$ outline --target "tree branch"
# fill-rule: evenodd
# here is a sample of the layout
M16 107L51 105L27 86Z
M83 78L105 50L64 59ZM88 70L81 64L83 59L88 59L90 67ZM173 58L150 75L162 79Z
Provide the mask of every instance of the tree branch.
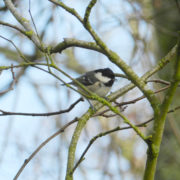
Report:
M111 51L96 33L92 28L88 20L86 23L82 22L82 20L77 17L77 12L72 10L72 8L70 8L58 1L58 2L54 0L49 0L52 2L56 2L56 4L60 6L66 10L70 13L74 15L82 24L91 35L95 41L97 45L101 47L105 53L105 54L109 59L112 62L118 66L128 77L143 93L146 96L150 103L153 109L155 114L158 114L158 108L159 103L157 99L153 94L153 92L149 89L147 87L143 81L137 75L119 56L115 52ZM97 0L91 0L90 3L87 8L86 11L87 18L89 17L92 7L95 5L96 1Z
M89 4L86 9L84 17L84 24L85 24L89 21L89 17L92 9L96 3L98 1L96 0L91 0Z
M94 142L99 138L107 135L117 131L129 129L133 129L132 128L131 126L123 127L122 128L118 126L118 127L112 129L108 131L100 133L93 137L89 142L89 143L86 148L83 152L81 156L75 165L71 173L72 175L74 172L82 161L83 161L85 155ZM142 123L137 124L134 126L141 127L146 127L146 125L154 120L154 118L152 118ZM177 106L177 107L168 111L168 113L172 113L175 112L175 111L180 109L180 106Z
M37 149L26 159L25 160L23 164L22 165L13 179L13 180L17 180L20 175L24 169L27 165L40 150L50 141L54 138L61 133L63 133L65 129L71 125L72 124L78 121L78 118L75 118L75 119L71 121L65 125L60 129L52 135L49 137L37 147Z
M74 16L82 23L83 23L83 20L76 10L73 8L71 8L65 5L63 2L55 0L49 0L49 1L58 6L59 6Z
M25 62L26 60L26 59L24 55L23 54L15 44L12 40L6 38L0 35L0 39L1 38L9 42L13 45L17 52L21 59L22 58ZM8 66L10 67L6 69L8 69L12 68L12 64L11 66ZM0 70L4 70L2 69L0 69ZM14 69L14 66L13 67Z
M147 72L141 77L142 81L144 81L144 83L147 79L160 70L171 61L174 59L172 58L176 55L177 47L177 43L168 53L166 56L159 60L157 65ZM111 100L109 101L113 101L127 92L135 87L136 86L132 83L130 83L120 90L113 93L109 96L107 97Z
M122 128L118 126L118 127L112 129L108 131L100 133L93 137L89 142L89 143L86 148L83 152L81 156L75 165L71 173L72 175L74 172L82 161L83 161L85 155L93 143L99 138L107 135L117 131L129 129L133 129L132 128L131 126L123 127ZM142 123L141 123L134 126L141 127L145 127L145 125L149 123L154 119L152 118Z
M26 32L25 31L26 36L28 36L40 50L44 51L44 49L40 40L37 35L36 35L31 27L30 22L29 24L29 20L25 19L27 18L22 17L20 13L19 14L11 0L4 0L4 2L6 6L10 11L12 14L21 25L25 28Z
M175 93L177 88L180 81L180 35L179 33L178 45L176 55L177 53L175 64L175 71L174 73L172 82L170 87L168 91L165 96L164 100L160 108L160 114L156 117L155 118L153 130L152 139L150 139L149 147L148 150L146 166L144 176L144 180L153 180L154 178L155 173L156 169L157 159L159 154L161 141L162 141L162 137L163 135L165 122L169 107L172 101L172 99Z
M14 86L16 82L16 80L13 69L13 65L11 65L11 69L12 77L13 80L8 89L5 90L0 92L0 96L1 96L10 91L13 90Z
M0 25L6 26L14 29L18 31L22 34L28 37L29 39L29 36L25 33L27 32L14 25L1 21L0 20Z
M92 42L84 41L71 38L64 38L64 41L61 42L56 46L50 49L50 53L55 53L59 52L60 53L64 50L70 47L79 47L91 50L95 50L96 51L104 54L105 53L100 47L95 44L97 43Z
M143 96L145 95L141 96L132 100L124 102L119 103L115 102L116 106L114 107L121 107L125 105L132 104L136 103L136 102L141 100L147 97ZM97 113L93 115L93 117L98 116L111 117L116 115L115 113L113 116L113 114L109 116L107 115L103 116L105 115L103 114L107 112L111 110L110 109L107 109L100 112L97 112ZM167 86L162 88L154 92L154 94L156 94L163 91L167 90L170 86L170 85Z
M83 98L82 97L80 98L72 104L67 109L54 112L44 113L27 113L15 112L11 112L5 111L0 109L0 112L3 114L0 114L0 116L5 116L9 115L7 116L13 115L28 116L52 116L62 114L70 111L81 101L83 101Z

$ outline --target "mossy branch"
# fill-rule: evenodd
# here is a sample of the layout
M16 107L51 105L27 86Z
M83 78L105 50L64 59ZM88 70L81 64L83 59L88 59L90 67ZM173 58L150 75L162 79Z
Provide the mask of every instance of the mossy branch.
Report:
M70 47L78 47L87 49L92 50L105 54L105 53L95 42L91 42L79 40L72 38L64 38L64 40L54 47L50 49L50 53L55 53L59 52L60 53L64 50Z
M151 70L146 73L142 78L144 80L145 80L151 76L166 65L171 59L170 57L174 56L173 52L177 49L177 46L175 46L172 50L172 54L171 52L168 56L167 54L167 58L163 58L161 63L160 64L162 65L157 65ZM135 87L134 84L130 83L132 84L128 85L117 92L112 94L109 98L113 99L113 98L121 96L123 94L134 87ZM26 63L22 63L13 67L22 67L31 66L40 65L47 66L47 64L45 63L41 63L30 62ZM80 131L80 129L78 129L84 125L85 127L85 125L90 116L92 116L93 115L90 113L94 113L90 111L91 112L87 112L91 114L91 115L87 116L85 114L86 119L83 120L83 122L82 124L81 122L77 131L77 135ZM1 66L0 69L2 70L9 69L12 67L10 66ZM71 150L74 149L75 148L74 144L75 142L77 145L78 138L76 142L75 141L75 139L72 139L73 144L72 144L73 146ZM97 105L96 108L97 109L102 107L102 105L101 103ZM71 157L75 155L75 151L74 153L71 151ZM58 68L57 67L50 64L48 64L54 68ZM73 159L71 158L70 158L71 160Z
M89 21L89 17L92 9L96 3L98 1L96 0L91 0L89 4L86 9L84 17L84 24L85 24Z
M59 6L74 16L75 16L82 24L83 20L76 10L73 8L71 8L66 5L61 1L55 0L48 0L51 2L58 6Z
M167 114L174 95L180 81L180 36L178 42L178 43L176 51L176 55L177 55L175 63L175 71L174 73L172 82L170 87L166 94L163 102L160 108L160 112L159 116L155 117L155 118L152 137L151 141L149 145L148 152L148 156L146 164L145 172L144 176L144 180L153 180L154 178L155 173L156 169L157 159L159 154L160 148L161 143L164 130L164 127Z
M44 49L42 43L31 27L30 23L28 22L30 21L23 17L22 17L20 13L19 13L14 5L11 0L4 0L4 2L6 6L9 10L19 23L23 26L26 31L22 32L25 35L34 42L34 43L40 50L44 51ZM14 28L17 30L22 31L19 28L13 27ZM7 22L6 25L8 25Z
M89 111L81 118L79 120L75 130L73 134L69 149L68 159L67 168L66 176L66 180L72 180L73 178L72 172L73 172L74 167L75 153L78 140L83 129L86 124L86 123L91 116L96 112L91 109L89 109ZM96 100L100 102L104 105L108 107L112 111L116 114L120 116L124 121L127 124L132 128L133 128L136 133L146 142L147 139L139 129L139 128L134 125L122 114L119 111L116 107L112 106L110 102L109 102L105 99L100 97L95 94L92 94L91 99ZM100 107L98 103L98 105L94 107L98 110L101 106Z
M159 103L154 95L152 91L147 88L144 80L149 77L150 74L147 74L140 79L135 72L114 52L110 50L92 28L89 22L89 18L92 8L95 4L97 0L91 0L86 10L85 15L83 20L75 9L69 7L60 1L50 0L52 2L57 5L58 5L76 17L83 25L92 36L96 43L86 44L85 48L89 48L90 49L95 50L104 54L109 58L109 60L115 64L124 71L124 72L133 83L126 87L122 92L118 92L118 94L113 94L111 99L116 98L121 94L126 92L131 89L137 85L147 98L151 104L154 110L155 114L155 119L158 126L159 114ZM78 124L74 132L69 150L67 174L66 180L72 179L71 171L74 165L76 146L82 130L88 120L93 114L94 112L90 109L81 119ZM95 95L90 94L90 98L97 100L102 103L96 106L101 107L104 105L108 106L112 111L122 117L126 123L133 127L137 134L144 140L147 138L139 131L139 129L135 126L124 116L115 108L107 101ZM37 44L40 43L40 48L42 49L41 43L37 38L32 30L27 26L29 21L19 16L19 22L23 25L26 30L26 35L31 38L34 43L38 46ZM73 46L84 47L84 44L75 42L75 43L71 41L67 42L64 41L58 45L55 49L50 49L51 54L61 48L60 52L66 48ZM154 143L155 133L151 143L149 145L151 153L149 154L153 154L153 158L150 156L147 156L155 160L158 150L157 149L158 143ZM165 102L163 107L162 105L162 109L166 113L167 108L172 99L173 93L176 90L175 81L174 84L172 82L172 90L169 94L169 101ZM150 73L153 73L159 69L161 69L167 61L164 62L157 67L157 69ZM47 67L51 66L56 69L59 68L52 63ZM12 10L10 5L8 8L11 10L13 14L13 8ZM9 0L3 0L6 2L12 2ZM16 10L14 14L16 18L16 16ZM38 64L30 64L33 66ZM46 52L46 49L42 51ZM35 41L38 40L38 42ZM174 86L174 91L173 89Z
M114 52L109 49L106 45L96 33L92 28L89 21L88 20L91 10L94 6L96 2L96 0L91 0L87 8L86 7L85 19L87 20L85 24L83 20L82 22L82 18L79 18L79 16L77 12L72 8L70 8L63 3L59 1L53 0L49 0L52 2L61 7L76 17L82 24L89 33L90 33L92 37L95 41L98 46L104 51L106 56L108 57L110 61L118 66L127 76L143 93L146 96L150 103L153 109L155 114L158 114L158 107L159 103L156 97L154 96L153 91L147 88L146 84L142 81L132 69Z

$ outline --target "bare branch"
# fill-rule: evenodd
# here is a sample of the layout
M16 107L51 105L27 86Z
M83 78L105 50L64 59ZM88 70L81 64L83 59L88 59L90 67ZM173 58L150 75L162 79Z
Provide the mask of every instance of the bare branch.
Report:
M64 50L70 47L79 47L91 50L95 50L96 51L104 54L105 52L97 45L95 45L97 44L93 42L89 42L75 39L71 38L64 38L64 41L60 43L56 46L54 48L50 49L50 53L55 53L59 52L60 53Z
M72 175L76 169L83 160L85 155L93 143L99 138L107 135L114 132L122 130L130 129L132 128L131 126L123 127L122 128L118 126L118 127L112 129L108 131L100 133L92 138L89 142L88 146L86 148L82 154L78 161L75 165L71 173ZM143 127L147 126L145 125L149 123L154 119L152 118L142 123L135 125L135 126L139 127Z
M133 104L145 98L147 98L143 95L139 97L129 101L118 103L119 102L115 102L116 104L115 108L116 107L121 107L125 105L132 104ZM95 116L93 117L97 116L112 117L117 115L115 114L107 115L103 114L107 112L111 110L109 109L107 109L100 112L98 112L92 116ZM170 86L170 85L167 86L162 88L154 92L154 94L167 90Z
M79 165L84 159L84 157L87 152L93 143L99 138L107 135L117 131L129 129L133 129L132 128L131 126L123 127L122 128L118 126L118 127L112 129L108 131L101 133L100 133L92 138L89 142L88 146L86 148L77 162L74 167L71 173L75 173L74 172ZM140 123L134 126L141 127L146 127L146 125L154 120L154 118L152 118L142 123ZM168 115L170 113L176 112L175 111L180 109L180 106L179 106L175 107L175 108L168 111Z
M1 92L0 91L0 96L1 96L6 93L12 90L13 90L14 86L16 82L16 80L13 69L13 65L11 65L11 69L12 77L13 81L9 87L9 88Z
M29 7L28 11L30 15L31 19L35 29L36 34L39 40L40 40L40 38L38 34L37 28L34 21L31 11L31 0L29 0Z
M23 34L29 38L28 34L25 33L27 32L14 25L1 21L0 20L0 25L4 25L5 26L10 27L18 31Z
M81 101L83 101L83 98L82 97L80 98L72 104L71 103L70 107L64 110L56 111L57 112L42 113L27 113L15 112L11 112L5 111L0 109L0 112L3 114L0 114L0 116L5 116L9 115L7 116L13 115L28 116L52 116L62 114L70 111Z
M84 24L85 24L89 21L89 17L92 9L96 3L98 1L96 0L91 0L89 4L86 9L84 17Z
M164 80L158 79L154 79L156 80L149 80L146 82L153 82L162 84L166 85L170 85L170 82Z
M145 98L147 97L143 96L145 95L141 96L133 100L127 101L128 102L117 103L118 106L121 106L129 104L133 104L140 100L144 99ZM154 94L156 94L163 91L168 89L170 86L170 85L167 86L162 88L154 92Z
M53 64L40 63L32 62L24 62L26 63L22 63L19 65L15 65L12 67L17 68L31 66L42 70L42 71L46 72L50 74L62 82L69 88L70 88L75 91L87 98L91 98L91 96L92 92L88 90L85 86L75 79L70 76L53 63ZM77 85L81 88L82 88L83 91L77 90L71 86L71 85L67 83L59 77L53 73L49 71L49 67L51 67L55 69L63 74L76 83L77 83ZM12 68L9 66L5 66L7 67L1 66L0 65L0 70L6 70ZM46 70L42 68L37 66L38 65L47 66L48 68L48 70ZM90 95L88 95L89 93Z
M64 85L65 85L69 88L83 96L87 98L91 97L87 95L87 94L82 91L81 91L77 89L76 89L69 84L67 83L59 77L52 72L48 70L46 70L40 67L33 65L32 66L34 67L50 74L56 78L57 79L64 83ZM66 73L60 69L56 66L54 65L46 64L46 66L51 67L52 67L63 74L69 78L73 81L75 82L78 81L74 79ZM84 90L86 93L86 89L88 88L84 89ZM79 86L79 81L78 84ZM88 92L90 92L89 90Z
M6 38L0 35L0 39L1 38L11 43L14 47L21 58L25 61L26 61L26 59L22 53L12 40ZM10 69L12 66L9 66L9 70ZM13 67L14 67L15 66L13 66Z
M51 2L58 6L59 6L74 16L82 23L83 23L83 20L76 10L73 8L71 8L65 5L63 2L55 0L48 0Z
M24 169L27 165L40 150L50 141L58 135L64 132L64 130L72 124L78 121L78 118L75 118L75 119L66 124L60 129L52 135L45 140L45 141L41 143L35 151L26 159L22 165L13 179L13 180L17 180L20 175Z
M34 32L29 22L26 18L22 17L20 13L17 12L19 11L17 11L15 6L14 5L11 0L4 0L4 2L7 7L11 12L12 14L20 24L24 27L26 31L26 35L31 39L40 50L44 51L41 42L40 42L38 37L37 36Z
M156 115L157 113L158 115L158 103L159 105L158 99L154 96L152 91L146 87L144 81L140 78L137 75L131 68L131 67L126 64L118 55L118 54L110 50L98 35L93 29L90 24L88 20L86 23L86 24L80 20L80 21L82 24L90 34L95 41L98 46L103 49L103 50L110 61L118 66L129 78L143 93L147 98L151 105ZM51 0L49 1L53 2L55 1L57 5L61 6L61 7L66 9L69 13L73 14L74 16L78 18L74 13L72 8L70 8L63 3L59 1L57 3L55 0ZM89 5L89 12L87 9L87 17L90 12L92 7L95 5L96 1L97 0L91 0L90 4Z

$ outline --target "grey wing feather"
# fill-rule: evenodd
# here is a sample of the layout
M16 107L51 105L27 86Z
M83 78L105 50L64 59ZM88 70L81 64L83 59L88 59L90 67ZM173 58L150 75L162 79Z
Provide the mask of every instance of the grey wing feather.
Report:
M84 85L87 86L93 85L96 81L97 79L95 77L92 78L93 75L94 77L94 72L93 71L89 71L91 72L88 72L85 74L76 79L78 81ZM70 83L76 85L75 82L72 82Z

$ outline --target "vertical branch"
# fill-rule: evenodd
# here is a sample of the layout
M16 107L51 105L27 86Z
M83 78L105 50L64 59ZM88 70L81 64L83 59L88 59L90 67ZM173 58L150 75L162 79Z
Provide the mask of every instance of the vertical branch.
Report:
M158 117L155 118L154 126L153 131L152 139L149 145L147 157L146 167L145 169L144 180L153 180L154 178L155 173L156 169L157 159L159 154L160 148L161 143L164 130L164 128L165 122L169 107L171 103L177 87L180 81L180 33L179 36L177 51L177 55L175 65L175 71L174 73L172 82L170 87L168 91L160 108L160 112L161 112Z
M67 170L66 173L66 180L73 180L73 178L72 171L74 167L75 155L77 143L81 134L82 130L86 124L86 123L93 113L94 112L90 109L86 114L85 112L85 115L80 118L77 125L73 135L71 141L68 154Z
M40 38L38 34L37 28L34 21L31 11L31 0L29 0L29 7L28 11L30 15L32 22L34 26L35 31L38 38L40 41Z

